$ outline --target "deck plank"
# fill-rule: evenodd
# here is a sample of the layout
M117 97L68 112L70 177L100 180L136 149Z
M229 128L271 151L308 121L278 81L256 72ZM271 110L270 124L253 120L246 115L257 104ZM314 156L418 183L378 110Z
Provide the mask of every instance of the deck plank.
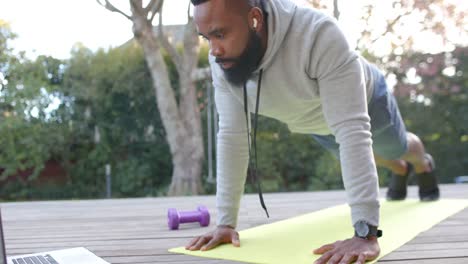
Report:
M84 246L111 263L176 263L212 263L231 264L240 262L208 259L169 253L166 249L185 245L192 237L212 230L214 223L204 229L195 224L182 225L180 230L174 231L168 230L166 220L167 208L173 207L183 210L192 210L198 204L203 204L209 207L214 220L216 216L214 196L199 196L195 197L174 197L65 201L45 201L1 203L7 247L7 255L25 254L74 247ZM451 264L468 263L468 208L441 222L383 258L378 262L395 264L408 263L447 263ZM245 195L242 202L239 219L240 230L281 220L344 203L346 198L344 190L331 191L292 193L268 193L264 195L272 218L266 218L255 194ZM468 198L468 183L459 185L441 185L442 196L446 198ZM417 198L417 188L413 186L409 188L409 197ZM386 194L383 188L381 195Z

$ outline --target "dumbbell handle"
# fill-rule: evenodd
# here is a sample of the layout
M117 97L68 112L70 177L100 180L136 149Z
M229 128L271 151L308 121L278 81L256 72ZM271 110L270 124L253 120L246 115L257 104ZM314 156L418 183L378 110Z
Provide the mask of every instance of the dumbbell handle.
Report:
M185 212L178 212L179 216L179 221L180 223L195 222L200 220L201 214L199 211L187 211Z
M180 223L199 222L201 226L208 226L210 222L210 216L208 210L205 206L199 205L196 211L178 211L174 208L168 208L168 225L171 230L178 229Z

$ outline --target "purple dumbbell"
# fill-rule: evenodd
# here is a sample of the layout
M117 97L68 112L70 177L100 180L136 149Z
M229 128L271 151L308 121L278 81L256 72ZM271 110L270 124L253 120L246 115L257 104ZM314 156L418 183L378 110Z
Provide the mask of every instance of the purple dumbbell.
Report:
M184 223L199 222L201 226L208 226L210 222L210 215L208 209L204 206L201 205L197 207L197 211L178 211L174 208L168 208L168 224L169 228L173 230L178 229L180 223Z

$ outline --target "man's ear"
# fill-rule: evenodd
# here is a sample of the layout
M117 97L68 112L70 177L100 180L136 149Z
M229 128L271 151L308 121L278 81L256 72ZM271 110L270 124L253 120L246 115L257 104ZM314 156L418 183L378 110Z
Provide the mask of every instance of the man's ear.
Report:
M252 7L250 11L248 16L253 30L257 31L261 30L264 24L263 18L264 20L263 13L260 8L256 7Z

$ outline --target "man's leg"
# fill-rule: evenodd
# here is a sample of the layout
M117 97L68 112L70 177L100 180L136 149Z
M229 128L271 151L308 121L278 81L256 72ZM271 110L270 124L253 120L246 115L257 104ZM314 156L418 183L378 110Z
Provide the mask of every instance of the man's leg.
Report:
M429 154L425 152L424 146L420 139L414 134L407 132L407 151L398 159L387 159L375 153L376 165L389 169L392 173L389 186L388 185L387 198L389 200L401 200L406 198L408 178L413 171L416 174L419 187L419 195L421 200L428 201L437 200L439 197L439 190L437 184L437 179L434 171L435 167L434 162Z
M419 187L419 195L421 200L435 200L439 198L439 192L436 175L434 171L435 167L432 157L427 153L423 144L419 137L412 133L407 132L395 98L388 90L385 80L382 75L376 82L374 89L374 94L369 106L369 114L371 118L371 128L373 143L374 154L377 165L382 166L391 170L392 174L387 194L387 199L392 200L401 200L406 198L407 183L410 173L415 172Z
M401 159L389 160L391 159L386 159L380 156L376 153L374 153L374 155L377 166L383 167L389 170L394 174L402 176L406 174L409 168L407 162Z
M431 172L432 170L430 162L426 157L426 153L425 148L422 142L419 137L412 133L408 132L407 133L408 150L401 158L404 160L411 163L413 165L415 173L419 174L426 172Z
M375 154L375 159L378 166L384 167L392 171L394 174L402 176L407 174L408 168L408 162L412 165L415 173L431 172L432 170L430 162L426 157L425 147L419 137L414 134L410 132L406 132L407 146L407 152L399 159L386 159L376 153Z
M437 200L440 195L435 171L435 166L431 156L426 152L423 144L419 138L414 134L407 132L407 139L408 149L406 153L402 155L400 159L386 159L376 153L375 156L376 164L392 171L392 177L388 188L387 197L388 200L401 200L406 198L406 190L408 178L413 171L416 174L419 187L419 196L422 201L430 201Z

